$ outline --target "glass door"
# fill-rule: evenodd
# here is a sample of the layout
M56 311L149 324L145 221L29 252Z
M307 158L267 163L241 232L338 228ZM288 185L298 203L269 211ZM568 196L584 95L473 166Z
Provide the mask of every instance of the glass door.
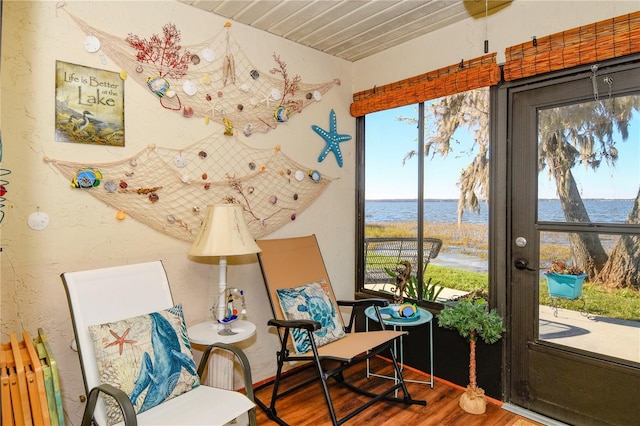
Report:
M640 290L640 70L635 66L602 67L556 84L541 83L534 87L513 89L509 96L512 107L511 140L511 285L509 291L509 315L510 321L508 393L511 402L553 418L573 424L633 424L640 416Z

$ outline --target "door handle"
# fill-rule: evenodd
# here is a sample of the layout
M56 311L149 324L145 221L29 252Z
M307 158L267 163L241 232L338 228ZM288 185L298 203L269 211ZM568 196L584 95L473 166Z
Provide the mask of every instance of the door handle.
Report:
M514 264L515 268L521 270L533 271L537 271L538 270L528 267L528 261L525 259L515 259Z

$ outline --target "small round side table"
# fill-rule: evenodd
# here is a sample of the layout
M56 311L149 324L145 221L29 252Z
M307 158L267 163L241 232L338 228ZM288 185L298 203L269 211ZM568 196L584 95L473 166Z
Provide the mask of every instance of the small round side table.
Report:
M195 325L187 329L189 339L192 344L207 346L214 343L224 343L231 344L243 341L255 335L256 331L256 327L253 323L243 320L238 320L232 323L231 330L237 334L227 335L221 335L217 332L224 327L213 320L209 320ZM220 350L214 350L211 354L211 358L209 362L209 371L215 374L209 374L208 381L209 385L226 389L233 389L234 355L228 351ZM193 348L199 350L203 349Z
M200 323L188 328L187 333L191 342L202 345L208 345L219 342L231 344L245 340L253 336L256 331L256 325L250 322L243 320L237 320L231 324L231 330L237 334L229 335L221 335L217 333L223 327L219 324L211 320Z
M432 388L434 387L433 364L433 314L424 308L417 308L420 314L419 318L412 320L404 320L393 318L383 319L384 326L392 326L394 330L402 330L406 327L412 327L428 323L429 325L429 331L430 377L430 381L404 380L408 382L427 384ZM370 306L363 311L367 317L366 328L368 332L369 320L378 321L374 306ZM400 358L400 370L402 371L404 364L403 335L399 339L400 348L399 352ZM369 367L369 363L367 360L367 378L369 375L391 379L399 381L395 372L393 377L385 376L371 373ZM394 353L398 354L397 348L394 341Z

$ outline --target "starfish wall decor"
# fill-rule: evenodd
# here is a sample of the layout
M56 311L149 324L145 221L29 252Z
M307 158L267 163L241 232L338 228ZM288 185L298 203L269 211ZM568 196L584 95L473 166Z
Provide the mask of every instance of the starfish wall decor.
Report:
M321 162L325 159L329 152L333 152L339 167L343 167L343 157L340 148L339 143L351 140L351 135L343 134L339 134L337 131L337 121L335 111L332 109L330 113L330 130L326 131L318 126L312 124L312 129L325 140L325 146L318 158L318 162Z

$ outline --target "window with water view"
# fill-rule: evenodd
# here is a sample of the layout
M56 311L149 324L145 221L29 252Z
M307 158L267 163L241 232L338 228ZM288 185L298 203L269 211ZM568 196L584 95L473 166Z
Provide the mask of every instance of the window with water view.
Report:
M545 341L640 362L640 96L630 95L545 109L538 112L538 159L538 180L530 183L537 188L536 224L540 256L535 269L539 274L539 338ZM414 105L368 114L365 121L365 170L364 289L396 295L395 274L404 268L402 261L408 261L415 276L404 291L405 298L447 303L472 292L488 293L489 139L489 89L479 89ZM584 280L579 290L553 290L547 272L559 265L584 272ZM626 343L615 348L602 348L597 343L602 333L619 334Z
M420 120L421 105L412 105L366 115L365 125L365 267L364 288L389 293L396 293L394 274L409 262L414 276L406 287L405 298L443 302L473 291L487 292L488 207L486 201L488 193L489 143L488 89L479 89L433 100L424 104L424 120Z

